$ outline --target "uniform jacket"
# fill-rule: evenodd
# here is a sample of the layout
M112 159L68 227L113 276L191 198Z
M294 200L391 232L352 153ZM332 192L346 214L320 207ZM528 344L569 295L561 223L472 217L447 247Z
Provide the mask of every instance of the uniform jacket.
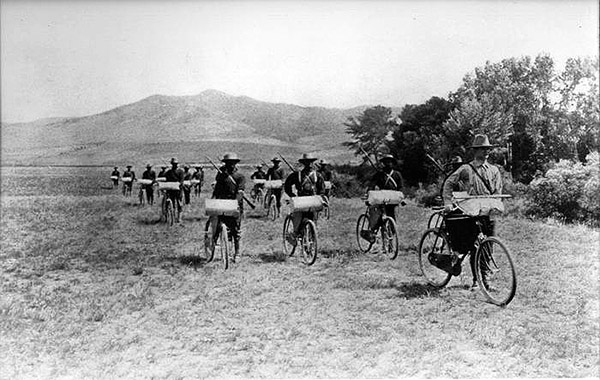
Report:
M310 170L302 169L304 170L292 172L287 178L285 182L284 189L287 195L293 197L292 186L295 186L299 197L300 196L322 195L324 191L324 181L322 176L316 171L311 169Z
M245 189L245 177L239 172L237 168L234 168L232 172L229 172L226 166L222 166L216 176L216 182L213 194L213 198L220 199L236 199L238 191Z

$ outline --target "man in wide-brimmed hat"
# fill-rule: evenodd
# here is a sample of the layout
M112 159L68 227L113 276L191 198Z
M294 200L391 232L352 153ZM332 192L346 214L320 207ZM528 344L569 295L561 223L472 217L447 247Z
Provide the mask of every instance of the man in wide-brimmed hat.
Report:
M461 166L447 177L443 187L443 196L445 211L451 215L460 215L461 211L453 211L453 189L457 187L471 195L481 195L502 194L502 179L499 169L487 161L490 152L495 145L490 144L488 136L484 134L476 134L472 144L468 148L472 150L474 157L472 161ZM473 274L473 288L477 284L475 276L474 248L473 244L478 232L474 218L466 221L462 220L461 224L448 222L447 225L453 245L459 246L458 251L464 254L471 253L471 267ZM494 222L486 215L478 217L485 235L494 236ZM453 274L460 274L460 266L453 268Z
M127 164L126 169L123 173L122 178L131 178L131 180L123 183L123 194L125 195L127 191L130 195L132 189L133 183L136 179L136 177L135 173L132 169L132 165L128 165Z
M185 164L183 168L184 172L184 185L183 183L182 188L184 203L187 205L191 204L190 203L191 185L192 173L189 171L190 167L188 164Z
M177 209L176 222L179 223L181 219L182 208L181 199L182 197L181 190L183 186L184 177L184 173L182 169L178 167L180 162L174 156L170 161L171 167L165 174L166 182L177 182L180 184L179 189L175 190L166 190L166 197L172 200Z
M312 153L306 153L298 160L303 166L302 170L292 172L286 179L284 186L284 191L289 197L300 196L323 195L324 189L324 181L322 176L313 168L313 163L318 160ZM316 219L316 212L294 212L292 215L295 236L290 237L290 242L295 242L295 238L299 231L301 221L305 217L312 220ZM297 195L293 193L293 187L295 187Z
M111 174L111 178L113 183L113 189L118 187L119 177L120 179L120 173L117 166L115 166Z
M270 181L280 180L283 182L285 178L285 173L284 169L280 166L281 160L277 157L275 157L270 161L273 162L273 166L267 170L266 179ZM276 200L277 216L280 217L281 205L282 188L271 188L270 190L273 195L275 195ZM269 204L267 208L271 205Z
M319 162L318 168L318 172L323 178L326 185L325 184L324 195L328 197L329 197L333 179L333 172L329 163L329 162L322 158Z
M220 167L220 172L217 173L215 186L212 197L218 199L237 199L240 207L240 213L238 217L222 216L219 218L226 224L230 231L234 242L234 254L232 258L233 263L237 260L240 251L241 229L241 223L244 210L243 207L243 201L245 185L245 178L238 170L237 165L240 161L236 153L226 153L221 161L225 164ZM216 237L217 219L213 217L211 224L213 235Z
M383 166L372 178L370 189L402 191L404 186L402 177L399 171L393 169L397 159L392 154L383 154L379 160ZM375 232L377 229L382 216L382 209L377 205L369 205L369 231L361 231L361 237L373 243L375 240ZM398 205L385 205L384 210L385 214L396 220Z
M142 185L146 192L147 201L149 205L153 205L154 201L154 197L153 186L156 180L156 174L154 170L152 170L152 166L149 162L146 166L146 170L144 171L142 175L142 179L152 180L152 183L148 185Z

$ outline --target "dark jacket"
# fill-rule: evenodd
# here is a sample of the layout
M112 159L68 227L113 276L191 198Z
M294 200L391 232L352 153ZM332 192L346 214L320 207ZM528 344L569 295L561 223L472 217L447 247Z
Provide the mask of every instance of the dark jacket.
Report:
M221 172L217 173L215 187L213 193L213 198L220 199L236 199L238 191L245 189L245 178L236 168L230 173L225 165L220 168Z
M394 190L401 191L403 188L403 179L400 173L396 170L392 169L392 170L386 173L385 169L377 172L374 176L372 180L374 188L375 186L382 190Z
M273 167L269 168L267 172L266 178L269 180L282 180L285 178L285 174L284 170L281 166L276 169Z
M311 169L310 170L302 169L304 170L292 172L287 178L284 185L284 189L287 195L291 197L293 196L292 190L292 186L295 186L299 197L300 196L322 195L324 191L324 181L322 176L316 171Z

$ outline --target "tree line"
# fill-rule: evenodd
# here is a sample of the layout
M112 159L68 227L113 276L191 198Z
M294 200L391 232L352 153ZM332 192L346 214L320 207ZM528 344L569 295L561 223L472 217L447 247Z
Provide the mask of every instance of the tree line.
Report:
M585 163L586 156L591 152L599 150L600 112L600 100L598 80L599 58L569 58L562 70L557 70L550 55L540 54L534 60L530 57L510 58L494 63L489 62L465 75L460 86L446 98L434 96L422 104L409 104L404 106L399 115L393 115L390 108L378 106L368 108L359 115L348 118L344 126L353 139L344 143L358 155L362 154L362 149L376 157L382 153L393 153L398 159L399 168L408 186L435 183L438 177L435 166L427 157L428 154L441 162L447 162L458 154L465 160L469 159L466 149L475 134L486 133L498 147L491 153L491 160L512 174L513 180L527 184L539 173L544 173L555 163L562 159Z

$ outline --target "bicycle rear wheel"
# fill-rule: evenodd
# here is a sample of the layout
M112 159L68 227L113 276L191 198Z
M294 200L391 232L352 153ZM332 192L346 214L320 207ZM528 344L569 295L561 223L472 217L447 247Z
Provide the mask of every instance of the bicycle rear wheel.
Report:
M419 264L422 272L428 283L433 286L441 288L447 285L451 278L451 274L437 267L444 262L451 262L452 257L449 244L445 234L436 229L429 229L422 236L419 246Z
M381 229L382 241L382 248L387 257L391 260L393 260L397 257L399 249L398 238L395 221L389 217L384 217L383 221L383 225Z
M311 220L305 220L303 225L302 248L303 258L305 264L310 266L316 261L318 246L317 234L316 227L315 223Z
M361 237L361 231L369 231L369 222L367 214L361 214L357 221L356 230L356 234L357 242L359 249L363 254L369 251L373 245L373 242L369 242L369 241Z
M500 306L504 306L511 302L516 292L516 274L513 262L508 250L498 238L494 237L487 237L481 243L476 253L475 257L477 282L481 290L490 303Z
M292 219L291 215L288 215L284 221L283 226L283 241L284 253L289 256L291 256L294 254L297 244L297 240L294 235L294 231Z
M205 257L207 262L211 262L213 260L214 256L215 245L214 238L212 233L211 224L210 218L205 224L204 235L204 245Z
M219 233L220 251L223 268L225 270L227 270L229 266L229 255L232 251L230 244L228 230L224 223L221 223Z

